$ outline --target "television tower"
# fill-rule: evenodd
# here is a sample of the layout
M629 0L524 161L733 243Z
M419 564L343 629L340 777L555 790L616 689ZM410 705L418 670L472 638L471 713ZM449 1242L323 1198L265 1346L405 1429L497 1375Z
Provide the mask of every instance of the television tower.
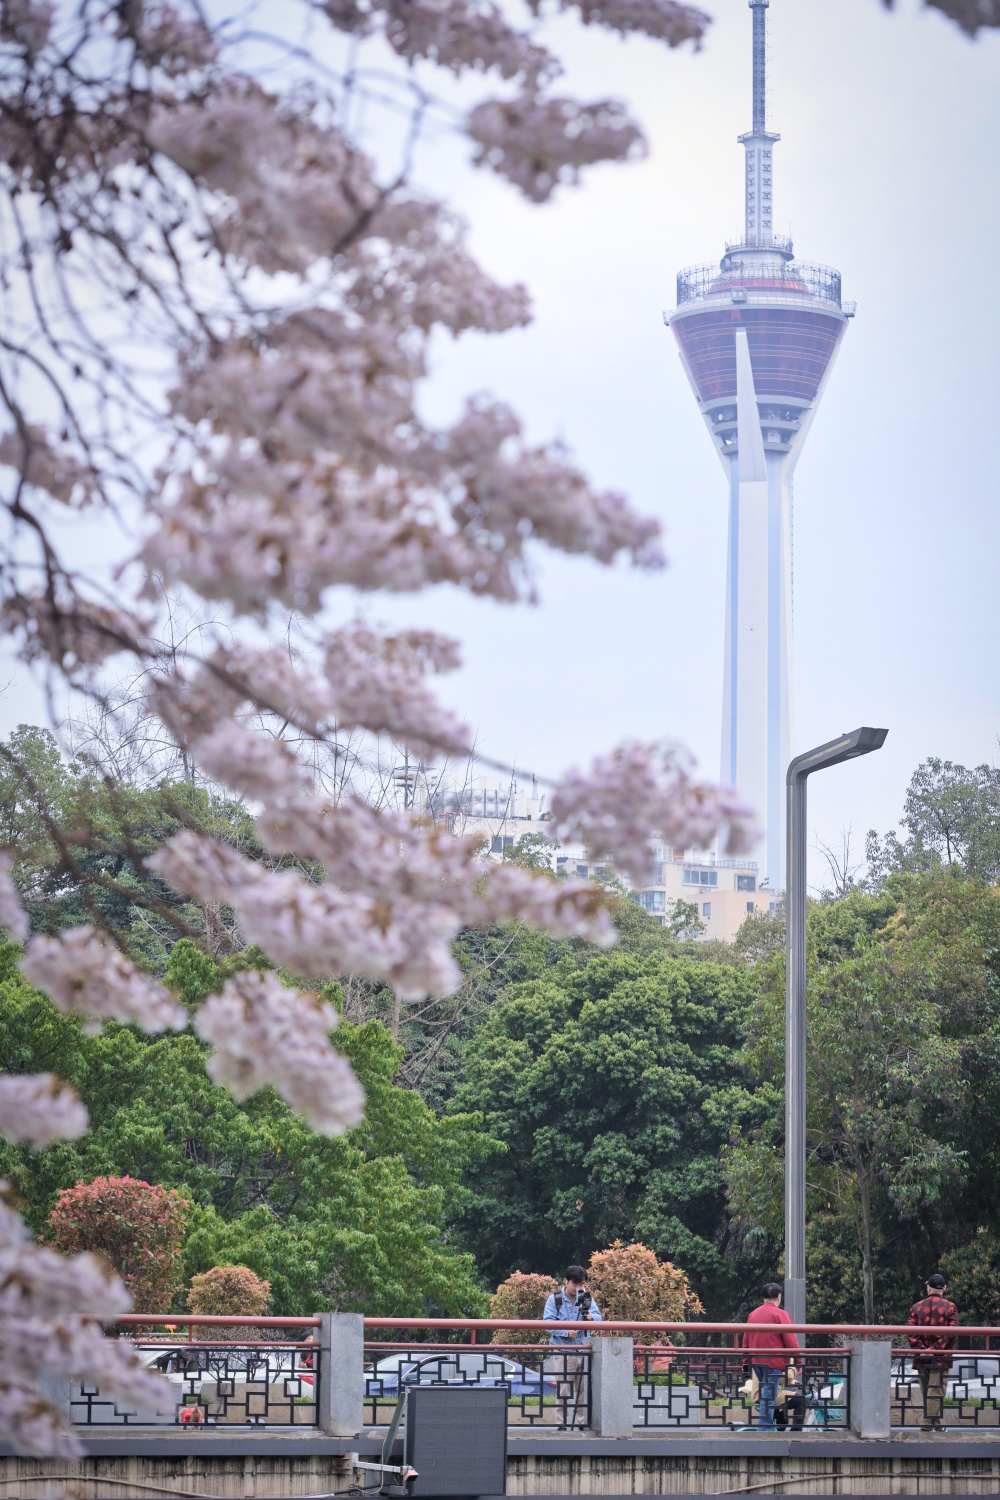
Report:
M677 339L680 356L730 485L721 774L756 809L766 830L762 849L765 878L775 892L785 889L785 773L793 752L791 573L791 487L793 473L855 304L842 302L840 273L828 267L795 262L791 240L773 232L773 153L779 136L766 128L766 0L748 0L753 19L753 129L739 138L746 155L744 236L716 263L690 267L677 274L677 310L663 315Z

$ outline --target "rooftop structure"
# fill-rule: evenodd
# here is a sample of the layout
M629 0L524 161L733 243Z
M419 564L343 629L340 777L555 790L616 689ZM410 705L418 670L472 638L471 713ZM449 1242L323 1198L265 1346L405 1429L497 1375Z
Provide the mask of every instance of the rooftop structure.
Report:
M780 137L766 128L766 0L748 0L753 17L753 129L738 138L746 150L744 237L726 247L720 262L690 267L677 274L677 309L663 316L677 339L680 356L730 486L721 777L756 808L765 829L761 850L763 875L773 891L785 888L785 771L793 753L791 574L791 496L794 471L854 304L842 300L840 273L828 267L795 262L792 241L774 232L774 147Z

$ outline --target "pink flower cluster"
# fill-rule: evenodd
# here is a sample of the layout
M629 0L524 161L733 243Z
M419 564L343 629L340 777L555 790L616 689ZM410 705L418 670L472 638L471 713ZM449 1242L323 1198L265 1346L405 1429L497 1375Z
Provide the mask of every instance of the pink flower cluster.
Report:
M651 865L650 838L659 837L680 848L706 848L721 832L726 853L737 854L751 849L759 836L753 811L742 803L733 790L694 780L687 759L673 747L630 743L595 761L589 773L570 772L551 798L556 832L560 838L581 840L597 857L607 857L636 880L648 875Z
M98 1320L112 1322L132 1305L128 1291L103 1260L89 1254L66 1257L33 1242L21 1219L0 1198L0 1429L20 1453L80 1458L86 1450L63 1414L48 1399L38 1385L42 1377L80 1378L134 1404L166 1412L173 1411L174 1399L170 1382L141 1364L132 1345L105 1336Z
M105 1019L134 1022L150 1033L185 1027L188 1015L165 987L144 974L111 943L88 925L64 930L54 937L39 935L29 941L19 966L29 982L47 993L63 1014L78 1013L88 1018L94 1030Z
M86 1130L89 1122L88 1112L75 1091L52 1074L45 1073L36 1075L0 1074L0 1134L10 1140L27 1142L36 1148L42 1148L57 1140L76 1138Z
M53 446L45 429L38 424L30 424L22 431L16 429L6 432L0 439L0 464L13 468L23 476L24 482L41 490L65 505L85 506L93 500L97 489L97 477L91 469L70 453ZM11 8L4 5L4 15Z
M305 1116L314 1129L328 1135L337 1135L362 1121L365 1096L346 1059L332 1048L328 1034L339 1024L335 1008L313 996L285 986L275 975L244 972L227 981L220 995L211 996L198 1013L195 1026L200 1038L216 1048L207 1065L211 1077L243 1099L272 1083L295 1111Z
M29 930L28 918L21 904L20 897L10 873L12 861L10 851L0 849L0 928L6 929L9 941L22 942L27 938Z
M492 99L476 106L469 114L466 129L477 146L474 162L488 166L511 182L527 197L538 204L547 201L560 183L578 181L581 169L600 161L628 159L644 151L644 135L620 102L608 99L585 104L573 99L547 96L530 87L512 100Z

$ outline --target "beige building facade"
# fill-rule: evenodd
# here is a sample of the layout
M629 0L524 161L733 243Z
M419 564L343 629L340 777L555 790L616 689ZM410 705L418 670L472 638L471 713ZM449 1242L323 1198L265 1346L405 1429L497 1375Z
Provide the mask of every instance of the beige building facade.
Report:
M621 877L632 898L662 925L670 925L678 902L696 906L702 930L689 935L697 941L733 940L746 917L756 912L774 914L781 903L781 894L762 884L756 861L716 857L712 852L677 849L651 838L654 865L650 883L638 886L626 875ZM564 844L552 838L551 816L536 783L506 783L478 780L464 789L458 807L446 815L454 833L478 835L488 844L491 857L499 858L525 834L536 834L549 842L538 850L555 872L587 878L616 876L613 865L579 845Z

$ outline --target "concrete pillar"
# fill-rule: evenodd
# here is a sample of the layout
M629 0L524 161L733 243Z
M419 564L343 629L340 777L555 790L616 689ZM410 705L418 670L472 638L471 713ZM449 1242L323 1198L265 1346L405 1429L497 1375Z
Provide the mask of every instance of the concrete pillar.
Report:
M598 1336L593 1339L591 1359L591 1426L596 1435L609 1438L632 1437L634 1424L633 1343L632 1338L612 1336Z
M361 1433L364 1421L364 1322L362 1314L322 1314L319 1332L319 1369L320 1373L317 1421L320 1430L332 1436L351 1437Z
M850 1424L853 1431L862 1438L886 1438L890 1437L891 1395L891 1338L850 1340L845 1346L851 1350L849 1378L850 1382Z

